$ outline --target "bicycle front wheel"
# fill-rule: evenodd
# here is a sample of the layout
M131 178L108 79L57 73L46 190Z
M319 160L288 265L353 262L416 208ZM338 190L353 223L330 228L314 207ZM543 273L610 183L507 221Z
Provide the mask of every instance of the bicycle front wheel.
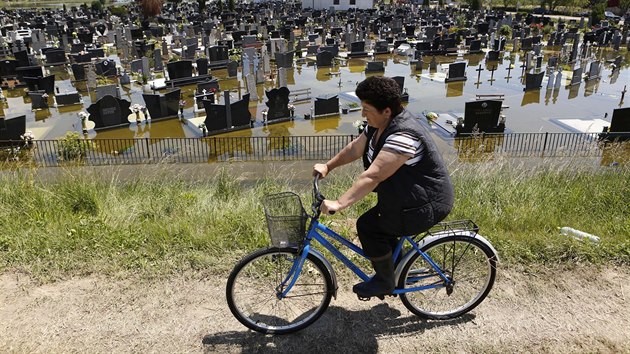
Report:
M251 329L262 333L273 334L284 334L301 330L316 321L324 312L330 303L333 291L333 283L331 274L323 263L310 253L307 257L297 280L285 298L280 296L290 281L287 277L293 266L300 256L295 248L270 248L256 251L246 257L237 264L228 278L226 293L227 301L231 312L242 324Z
M420 317L430 319L448 319L460 316L470 311L482 302L488 294L494 283L496 275L496 263L497 257L493 250L480 240L472 237L455 235L441 238L424 245L422 249L439 268L442 273L450 280L450 284L446 283L434 267L425 260L420 253L415 253L404 266L398 284L399 288L411 288L437 285L437 287L425 290L409 292L401 294L401 299L406 308Z

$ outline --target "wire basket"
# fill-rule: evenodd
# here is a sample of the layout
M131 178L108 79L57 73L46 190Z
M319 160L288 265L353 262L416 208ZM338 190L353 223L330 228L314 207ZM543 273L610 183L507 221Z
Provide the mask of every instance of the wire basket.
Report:
M284 192L265 196L262 200L272 245L276 247L286 247L300 244L304 238L306 231L306 222L308 217L297 194L290 192Z

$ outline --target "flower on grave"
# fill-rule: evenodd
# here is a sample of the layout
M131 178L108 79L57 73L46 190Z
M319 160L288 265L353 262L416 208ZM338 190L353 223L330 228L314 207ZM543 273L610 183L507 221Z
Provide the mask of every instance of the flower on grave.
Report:
M287 107L290 111L293 111L295 108L296 107L292 104L288 104Z
M24 142L28 143L32 142L35 138L34 133L33 135L32 131L27 131L22 135L20 135L20 137Z
M144 106L143 106L139 104L135 104L131 106L131 108L134 113L139 113L142 109L143 111Z
M89 113L85 112L81 111L83 112L79 112L78 115L81 120L82 121L88 120L87 119L89 115Z
M202 130L206 129L206 124L202 122L203 123L198 124L198 128Z
M46 99L50 96L46 93L43 93L41 97L44 99Z
M439 115L437 113L433 112L428 112L426 115L427 118L431 120L433 120L437 119Z

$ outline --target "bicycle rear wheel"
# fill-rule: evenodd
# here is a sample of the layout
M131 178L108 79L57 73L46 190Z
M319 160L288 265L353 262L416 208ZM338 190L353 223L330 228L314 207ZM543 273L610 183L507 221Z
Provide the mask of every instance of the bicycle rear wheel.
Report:
M296 282L285 298L279 298L280 293L285 289L287 284L280 285L285 280L295 261L299 259L299 254L295 248L270 248L259 250L247 256L237 264L229 276L226 289L227 300L231 313L245 326L256 331L269 334L285 334L300 330L310 325L322 315L329 305L333 291L333 284L332 277L325 265L317 258L310 253L307 257Z
M446 286L446 282L441 278L437 272L419 253L415 253L404 266L398 282L398 288L410 288L431 285L442 285L438 287L421 291L410 292L401 294L401 299L406 308L420 317L430 319L448 319L460 316L470 311L482 302L488 294L494 283L496 275L496 255L493 250L481 241L473 237L453 235L437 239L423 246L422 251L426 253L440 269L442 273L452 281L452 285Z

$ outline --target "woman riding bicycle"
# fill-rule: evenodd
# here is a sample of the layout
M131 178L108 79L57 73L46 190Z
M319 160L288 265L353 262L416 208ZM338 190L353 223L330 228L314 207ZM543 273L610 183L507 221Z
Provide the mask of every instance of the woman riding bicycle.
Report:
M355 92L362 104L362 116L367 119L367 129L325 164L315 164L313 174L321 174L322 178L335 168L362 158L365 171L359 175L350 188L337 200L324 200L321 206L322 213L329 214L349 207L373 191L377 193L378 200L376 205L358 218L356 225L358 235L365 254L371 262L376 274L368 281L354 285L353 290L361 298L391 294L395 287L392 247L400 236L416 234L427 230L445 218L453 207L454 193L447 169L430 135L417 119L402 106L399 86L392 78L376 77L368 78L359 84Z

